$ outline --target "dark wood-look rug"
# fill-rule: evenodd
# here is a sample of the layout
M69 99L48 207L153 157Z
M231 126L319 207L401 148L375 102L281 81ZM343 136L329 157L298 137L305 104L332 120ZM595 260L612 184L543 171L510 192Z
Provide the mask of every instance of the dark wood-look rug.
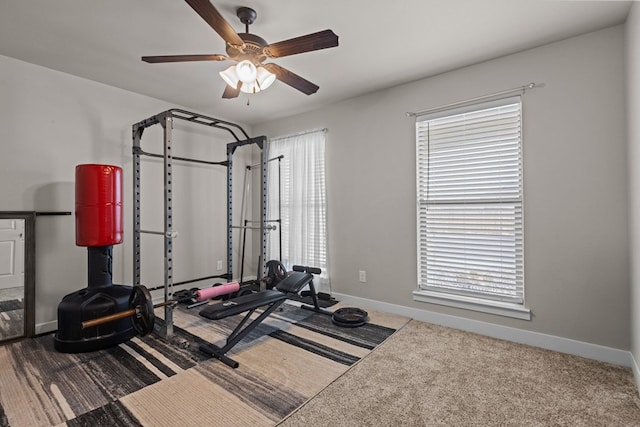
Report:
M24 335L24 311L23 302L20 300L14 299L16 300L10 300L0 301L0 338L6 339L14 337L19 337Z
M53 334L0 346L0 426L40 426L61 425L76 426L203 425L248 426L274 425L345 372L350 366L368 353L410 319L370 312L371 323L359 328L341 328L332 324L329 318L285 303L283 309L272 314L233 349L230 355L241 364L234 370L198 350L200 343L209 342L221 344L239 320L238 316L220 321L211 321L197 315L200 308L189 310L180 307L174 310L174 338L166 340L153 334L132 340L111 348L90 353L66 354L55 352L53 345Z

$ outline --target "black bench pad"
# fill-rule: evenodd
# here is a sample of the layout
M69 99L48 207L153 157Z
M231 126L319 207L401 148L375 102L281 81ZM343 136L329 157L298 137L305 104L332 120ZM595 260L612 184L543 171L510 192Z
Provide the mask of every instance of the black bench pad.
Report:
M212 320L218 320L245 312L266 305L285 300L287 296L283 293L275 290L267 290L262 292L254 293L238 297L230 300L215 304L210 305L200 311L199 315Z
M286 293L297 293L308 284L313 280L313 275L305 272L292 272L284 279L277 284L276 287L277 290Z

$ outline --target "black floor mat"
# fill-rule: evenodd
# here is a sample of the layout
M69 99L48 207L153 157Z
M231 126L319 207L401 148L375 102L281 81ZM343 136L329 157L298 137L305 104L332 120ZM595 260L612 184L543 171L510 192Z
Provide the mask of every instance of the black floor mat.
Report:
M301 302L312 306L314 305L313 300L311 296L288 295L288 299ZM338 301L332 298L330 300L326 300L318 298L318 303L321 308L325 308L330 307L338 303Z

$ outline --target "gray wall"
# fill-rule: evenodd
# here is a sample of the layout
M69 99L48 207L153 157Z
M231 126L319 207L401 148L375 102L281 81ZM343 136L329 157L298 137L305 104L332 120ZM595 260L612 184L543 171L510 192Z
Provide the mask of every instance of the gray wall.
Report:
M0 55L0 126L2 130L0 164L0 210L75 211L75 165L85 163L104 163L122 166L124 174L124 243L114 247L114 283L132 283L132 124L176 106L154 99L6 57ZM174 168L174 227L181 235L174 241L175 281L217 274L215 262L222 259L226 267L226 167L189 167L176 161ZM36 328L39 333L56 329L57 305L64 295L87 286L87 249L75 246L75 216L59 217L38 217L36 227ZM230 141L229 135L176 121L174 135L174 154L226 161L226 143ZM146 229L163 230L163 174L161 160L145 158L142 167L142 226ZM143 240L143 284L150 286L162 285L164 277L163 237L144 235ZM143 133L143 148L149 151L162 153L162 128L156 125ZM238 150L237 182L241 182L244 164L251 161L251 153Z
M640 115L640 6L634 2L626 24L627 74L627 106L629 153L628 161L629 167L630 242L631 274L631 351L634 358L636 377L640 374L637 362L640 358L640 224L639 220L640 212L640 166L640 124L638 120Z
M320 110L255 126L251 134L274 136L327 126L328 202L329 241L332 288L334 292L545 333L621 349L630 349L629 263L625 97L624 27L618 26L342 102ZM545 84L524 96L525 192L525 272L527 304L534 315L530 322L412 301L411 292L416 288L415 154L413 121L405 116L405 111L416 111L533 82ZM98 162L120 164L125 170L125 204L130 201L130 124L171 107L160 101L0 56L1 80L0 126L3 130L3 154L0 158L0 210L73 210L74 165L81 163ZM38 219L37 323L45 326L55 321L57 303L64 294L86 285L86 250L75 246L73 217ZM631 118L637 115L637 54L629 47L630 120L630 162L637 157L638 131ZM131 281L130 206L125 205L125 243L116 247L115 277L120 283ZM638 8L634 4L627 40L638 45ZM180 129L194 142L202 137L198 130ZM631 196L640 182L631 168ZM184 189L183 197L192 201L201 196ZM366 284L358 282L358 270L367 270ZM638 212L636 199L632 197L632 215ZM206 245L201 248L218 257L218 252ZM638 336L639 322L634 318L634 337ZM639 339L635 339L634 354L640 354ZM639 237L630 240L635 254ZM635 309L640 306L637 290L634 294ZM205 204L205 210L215 209L215 202ZM634 262L634 291L638 288Z
M630 348L629 276L624 61L624 27L618 26L352 99L319 110L254 126L254 133L275 136L327 126L328 210L330 265L333 292L514 327L625 350ZM414 122L404 114L515 87L532 82L544 84L524 95L525 282L526 302L533 315L531 322L413 301L411 292L416 288L415 159ZM367 283L358 283L358 269L367 271Z

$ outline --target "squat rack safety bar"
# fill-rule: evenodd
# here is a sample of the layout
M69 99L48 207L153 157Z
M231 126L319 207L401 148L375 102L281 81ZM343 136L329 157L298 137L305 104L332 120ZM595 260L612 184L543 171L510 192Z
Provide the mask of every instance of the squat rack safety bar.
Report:
M222 274L220 275L213 275L186 280L178 282L174 282L173 285L175 286L193 283L201 281L221 278L219 279L232 280L227 274ZM157 290L164 289L164 285L161 286L149 287L148 286L147 290L152 291Z
M284 157L284 155L280 155L275 157L274 157L267 160L267 163L277 160L279 161L283 159ZM261 166L261 163L257 163L259 164L255 164L246 166L247 170L248 168L249 170L258 166Z
M268 231L266 223L266 160L265 154L266 136L251 138L240 125L222 120L179 109L170 109L132 125L133 145L132 149L134 174L133 179L134 216L133 227L133 286L141 285L141 234L150 232L141 228L141 157L146 156L163 158L164 184L164 231L151 233L164 235L164 301L170 301L173 293L173 238L177 236L173 229L173 207L172 166L174 160L224 166L227 168L227 274L220 276L232 281L233 259L232 249L233 245L232 221L233 213L232 194L233 172L233 154L238 147L250 144L257 144L261 151L262 179L263 180L260 199L262 215L262 246L260 258L262 264L266 263L266 238ZM227 131L235 141L227 144L227 161L217 162L172 156L172 135L174 118ZM158 124L163 127L164 147L163 154L148 153L141 149L141 140L145 128ZM173 337L173 305L165 305L164 335L168 338ZM259 272L265 269L260 265ZM189 283L189 280L179 283Z
M260 227L244 225L245 226L232 226L232 228L239 229L262 229L262 227ZM277 228L277 226L273 225L269 225L265 228L267 228L267 230L276 230ZM249 221L244 221L247 222Z
M224 161L219 161L221 162L203 160L188 158L183 157L173 156L173 159L176 160L188 162L204 164L213 165L219 165L226 166L228 162ZM159 158L164 158L163 154L152 153L146 152L138 147L134 148L142 155Z

